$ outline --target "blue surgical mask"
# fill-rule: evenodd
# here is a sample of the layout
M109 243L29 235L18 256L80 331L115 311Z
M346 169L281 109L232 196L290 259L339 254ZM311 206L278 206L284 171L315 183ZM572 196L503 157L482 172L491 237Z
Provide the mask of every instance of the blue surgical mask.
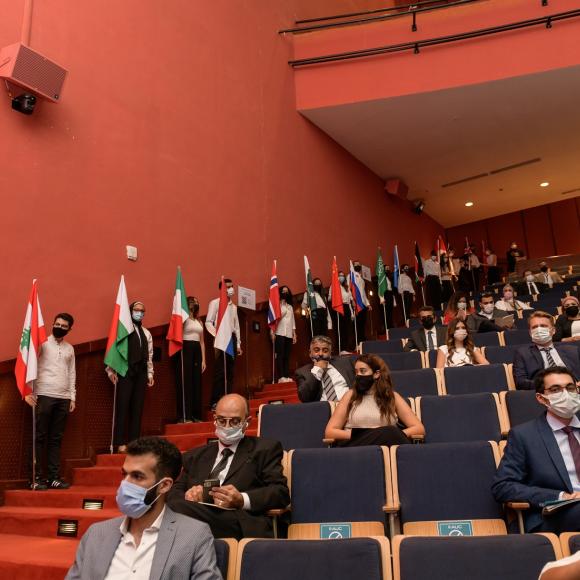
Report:
M215 434L222 444L227 445L233 445L239 442L244 436L244 430L246 423L242 423L242 424L236 427L225 427L215 426Z
M133 518L140 518L148 511L159 497L159 495L153 500L147 503L146 498L148 492L158 486L164 480L162 479L150 488L145 488L125 480L122 481L118 489L116 499L119 510L128 517Z
M133 311L132 313L132 317L135 322L140 322L143 320L144 316L144 312L140 311Z
M337 278L339 279L340 283L344 283L345 279L345 276L341 275Z

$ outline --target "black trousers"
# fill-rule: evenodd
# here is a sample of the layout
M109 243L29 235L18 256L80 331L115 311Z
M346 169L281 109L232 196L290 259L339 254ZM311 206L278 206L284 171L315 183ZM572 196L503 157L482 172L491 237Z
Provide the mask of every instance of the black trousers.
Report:
M354 333L351 306L347 303L343 303L344 315L341 314L333 310L330 311L332 320L336 335L336 349L340 346L340 350L347 351L354 351L353 336ZM338 340L340 335L340 343Z
M327 308L319 308L312 311L311 315L312 317L312 328L313 336L323 335L326 336L328 335L328 331Z
M428 275L425 280L427 293L427 305L431 306L436 310L441 310L442 295L442 291L441 282L438 276L432 275Z
M144 404L147 381L147 367L144 365L141 367L129 369L125 377L119 376L116 388L116 397L115 414L113 438L113 446L119 446L125 444L138 438L141 432L141 423Z
M501 276L501 272L499 267L495 266L489 266L488 269L487 283L490 285L495 283L500 282Z
M389 329L394 327L393 321L394 295L392 291L386 291L384 297L384 307L386 315L387 325Z
M42 468L44 456L46 457L47 475L48 480L58 479L60 475L60 453L62 440L70 407L70 399L57 398L38 394L35 412L35 419L36 439L35 443L36 461L36 478L42 478ZM46 456L44 453L46 448Z
M580 531L580 504L576 503L562 508L553 514L548 516L544 516L542 525L531 531L536 532L549 532L557 534L568 531L571 532Z
M226 378L227 380L227 393L233 393L234 369L236 355L232 356L218 349L214 349L215 355L212 394L211 401L211 405L217 404L218 400L226 393ZM237 353L237 340L235 336L233 337L234 347L234 353Z
M411 441L398 426L393 425L374 428L356 428L351 430L351 440L337 441L336 446L341 447L366 446L372 446L376 445L383 446L387 446L405 444L411 443Z
M356 319L357 338L359 343L366 340L366 325L368 308L365 308L355 315Z
M283 377L290 378L289 363L293 343L293 339L283 336L276 335L275 338L274 347L275 355L276 379L279 379Z
M452 281L450 280L443 280L442 283L442 302L446 304L454 293ZM438 309L440 308L435 308Z
M410 319L412 305L413 303L413 296L414 296L411 292L405 291L403 293L403 300L405 311L406 320Z
M173 356L175 366L176 376L176 396L177 418L187 420L202 419L202 356L201 345L199 341L195 341L183 340L183 350ZM183 371L183 381L182 378L182 369Z

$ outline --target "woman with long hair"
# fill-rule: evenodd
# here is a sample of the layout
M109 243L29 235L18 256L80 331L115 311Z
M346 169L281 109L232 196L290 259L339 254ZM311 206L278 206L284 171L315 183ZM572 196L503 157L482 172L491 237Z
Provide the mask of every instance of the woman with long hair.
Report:
M341 399L325 430L325 437L334 439L338 446L388 445L408 443L412 437L425 435L424 427L403 397L394 391L388 367L380 357L368 354L359 356L355 362L355 380L353 386Z
M580 341L580 303L577 297L571 295L566 297L562 301L562 314L557 318L555 326L556 330L553 339L554 341L571 342Z
M457 291L452 296L449 301L443 317L443 321L444 325L448 325L452 320L457 319L464 321L471 312L468 294L462 291Z
M274 343L274 347L276 367L276 376L279 383L291 382L289 367L289 363L292 347L297 341L296 327L293 306L293 297L289 287L284 285L279 288L281 317L276 326L275 330L271 330L271 339Z
M456 318L448 324L446 344L439 347L438 351L436 368L440 368L482 364L485 365L489 363L478 348L474 344L465 322Z
M515 299L514 289L509 283L503 287L502 295L502 299L497 301L495 305L496 309L504 311L513 312L517 312L523 310L532 310L533 308L528 304L519 300Z

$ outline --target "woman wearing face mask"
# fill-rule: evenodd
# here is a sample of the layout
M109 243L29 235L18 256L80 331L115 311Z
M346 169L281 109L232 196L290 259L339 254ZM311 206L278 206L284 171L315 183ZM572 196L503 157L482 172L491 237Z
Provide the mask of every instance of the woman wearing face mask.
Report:
M183 323L183 349L173 356L176 372L176 391L177 417L180 422L200 422L202 418L202 374L206 368L205 350L203 325L199 317L199 300L193 296L188 296L187 301L189 313L189 318ZM182 371L184 378L182 383Z
M467 293L460 291L454 293L449 301L443 317L443 321L444 325L448 325L452 320L457 319L465 321L468 315L473 311L470 307Z
M316 303L316 309L314 309L309 314L312 320L312 328L313 336L323 335L327 335L329 329L332 329L332 324L329 312L326 298L325 298L321 278L314 278L312 283L314 291L314 296ZM302 309L306 310L308 316L308 296L305 292L302 303Z
M293 300L291 291L287 286L283 286L279 289L281 317L276 326L275 330L270 330L271 339L274 343L274 347L276 366L276 375L278 378L278 383L291 382L289 367L290 356L293 344L296 344L297 340L294 312L292 305Z
M556 330L553 339L554 341L571 342L580 341L580 317L579 300L574 296L568 296L562 300L562 309L563 313L557 318L555 326Z
M347 354L352 351L354 347L351 343L352 328L354 316L353 303L352 295L349 287L348 280L343 271L339 271L338 275L341 291L344 315L331 308L330 311L333 323L339 336L337 341L340 345L340 354ZM332 304L332 287L329 287L328 303Z
M450 322L447 331L447 343L438 348L437 362L436 367L439 368L464 366L467 365L490 364L485 357L484 357L479 348L475 347L472 339L469 333L465 322L457 318Z
M515 312L523 310L532 310L533 308L528 304L524 302L517 300L514 295L514 290L512 286L508 284L503 287L503 295L502 299L497 301L495 305L496 309L511 312Z
M425 429L402 396L394 391L388 368L382 359L375 355L360 355L355 362L355 381L353 387L342 397L325 430L325 437L335 440L337 446L388 445L408 443L412 437L425 435Z
M116 387L113 438L113 446L118 447L119 452L126 452L126 443L139 437L141 428L141 422L146 386L152 387L154 383L153 354L153 343L151 334L142 324L145 313L145 305L137 300L130 305L130 309L134 330L128 337L128 370L124 377L118 375L114 369L106 366L106 371L111 381Z

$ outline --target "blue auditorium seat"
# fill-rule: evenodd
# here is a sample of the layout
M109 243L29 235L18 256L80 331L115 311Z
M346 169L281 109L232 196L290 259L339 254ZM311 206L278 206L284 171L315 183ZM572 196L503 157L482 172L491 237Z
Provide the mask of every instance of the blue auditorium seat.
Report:
M502 364L492 364L488 365L481 365L443 368L446 393L450 395L461 395L473 393L498 393L502 391L508 390L508 378L506 372L506 367Z

